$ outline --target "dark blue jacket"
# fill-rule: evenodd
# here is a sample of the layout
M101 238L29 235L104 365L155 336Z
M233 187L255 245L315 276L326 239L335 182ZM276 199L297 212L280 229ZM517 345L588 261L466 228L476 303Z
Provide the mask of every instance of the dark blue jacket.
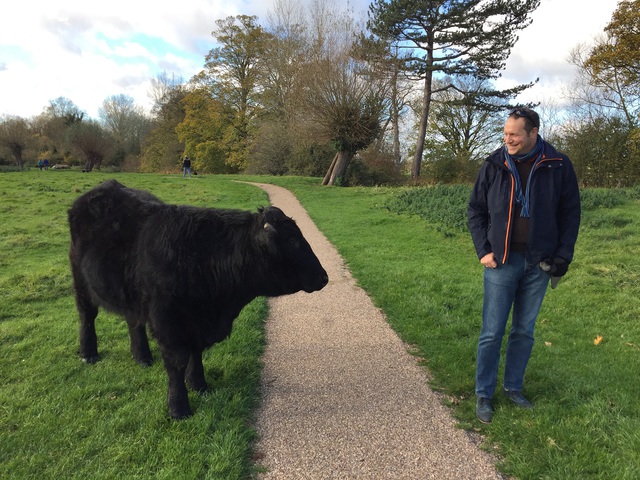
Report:
M563 257L568 263L572 261L580 223L580 195L575 171L568 157L560 153L550 143L544 142L542 159L531 173L530 214L526 257L531 263L555 256ZM503 148L499 148L488 157L481 167L469 201L468 210L468 225L479 260L488 253L493 252L498 265L506 263L509 255L514 216L516 209L514 178L505 163Z

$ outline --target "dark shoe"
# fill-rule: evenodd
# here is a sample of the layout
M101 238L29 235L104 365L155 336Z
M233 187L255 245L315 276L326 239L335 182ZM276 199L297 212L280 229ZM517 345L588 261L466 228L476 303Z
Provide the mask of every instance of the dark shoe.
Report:
M513 390L509 390L505 388L503 391L505 396L515 405L521 408L531 409L534 405L524 397L520 391Z
M494 412L494 409L490 399L483 397L478 397L476 405L476 415L479 420L483 423L487 424L491 423Z

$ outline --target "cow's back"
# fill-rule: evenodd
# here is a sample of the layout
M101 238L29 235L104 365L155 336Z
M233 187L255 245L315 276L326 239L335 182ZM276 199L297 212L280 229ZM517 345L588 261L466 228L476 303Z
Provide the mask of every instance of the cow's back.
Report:
M137 296L132 280L133 271L135 268L137 244L142 226L150 215L164 204L161 201L147 192L130 189L114 180L110 180L82 195L76 200L69 211L69 221L71 237L70 259L72 266L91 292L96 302L106 307L123 313L132 310Z

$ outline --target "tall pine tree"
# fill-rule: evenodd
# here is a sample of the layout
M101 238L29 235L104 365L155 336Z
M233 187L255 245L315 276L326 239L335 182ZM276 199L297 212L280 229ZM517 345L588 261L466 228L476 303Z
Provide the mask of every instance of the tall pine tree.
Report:
M462 75L485 79L497 78L504 66L512 48L517 40L516 32L531 24L530 14L539 6L540 0L374 0L369 9L368 29L381 41L396 42L410 53L406 58L405 67L407 71L424 82L423 96L417 144L411 172L414 179L419 177L432 98L434 76L441 75L457 76ZM485 92L485 96L495 96L501 98L510 98L533 84L529 83L504 91ZM439 90L454 88L452 83L442 86Z

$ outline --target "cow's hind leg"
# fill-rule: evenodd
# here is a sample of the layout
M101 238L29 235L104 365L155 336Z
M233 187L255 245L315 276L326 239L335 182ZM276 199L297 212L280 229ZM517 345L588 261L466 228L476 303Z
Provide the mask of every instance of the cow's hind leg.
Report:
M189 360L189 353L187 349L177 351L173 350L168 350L160 345L163 359L168 378L168 407L169 415L174 419L183 419L188 417L192 414L189 403L187 389L185 385L185 374Z
M130 340L130 351L135 361L142 366L150 366L153 361L152 355L150 349L145 325L139 325L135 318L127 316L127 322Z
M202 393L206 392L208 388L204 374L204 370L202 362L202 352L192 351L189 360L186 372L186 379L188 384L191 389L197 392Z

